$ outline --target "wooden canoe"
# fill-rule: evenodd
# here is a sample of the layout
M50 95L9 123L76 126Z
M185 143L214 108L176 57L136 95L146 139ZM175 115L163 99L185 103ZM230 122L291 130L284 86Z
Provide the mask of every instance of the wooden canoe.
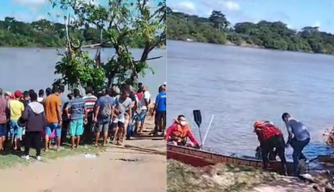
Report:
M262 168L262 161L254 158L250 158L236 157L230 156L202 150L169 144L167 144L167 159L173 159L181 162L187 164L191 165L195 167L201 167L218 164L219 163L227 163L237 165L245 166L249 166L257 168ZM273 171L281 174L281 163L277 161L272 161L269 165L269 171ZM293 163L288 161L287 165L289 174L292 173Z

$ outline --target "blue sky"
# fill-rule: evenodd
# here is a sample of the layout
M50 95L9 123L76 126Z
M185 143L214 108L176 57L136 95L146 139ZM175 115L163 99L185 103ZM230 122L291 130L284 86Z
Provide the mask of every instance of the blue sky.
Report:
M277 21L281 21L287 24L291 28L299 30L305 26L319 26L320 30L334 33L334 0L167 0L167 6L171 7L174 10L202 16L209 16L212 10L218 10L225 14L229 21L233 24L239 22L246 21L257 22L261 20Z
M64 12L58 9L53 9L49 1L50 0L0 0L0 20L2 20L8 16L13 17L17 20L28 22L35 21L41 19L48 19L53 21L57 21L62 23L64 22L63 15L64 17ZM82 0L84 1L91 2L95 4L107 4L109 0ZM149 0L150 5L157 4L158 0ZM58 14L61 17L57 17ZM132 0L130 1L136 1Z

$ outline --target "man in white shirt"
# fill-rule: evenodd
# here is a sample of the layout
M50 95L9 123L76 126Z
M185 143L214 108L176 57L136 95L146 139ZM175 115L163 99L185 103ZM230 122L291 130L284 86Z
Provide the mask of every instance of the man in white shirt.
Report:
M142 98L140 102L140 112L138 116L138 119L137 124L139 121L141 122L139 130L139 133L143 133L142 132L144 128L145 119L148 111L151 99L151 95L148 90L147 86L143 86L142 88L143 94Z

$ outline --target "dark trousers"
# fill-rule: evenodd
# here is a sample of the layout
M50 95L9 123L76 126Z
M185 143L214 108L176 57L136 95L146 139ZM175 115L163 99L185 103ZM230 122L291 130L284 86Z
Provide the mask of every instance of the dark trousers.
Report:
M70 121L67 121L67 120L63 122L61 132L61 145L65 142L66 142L67 137L67 133L69 126Z
M298 141L298 140L294 138L290 140L289 139L289 143L293 149L293 155L292 153L294 169L294 174L297 175L299 174L299 160L301 159L305 159L306 161L306 158L304 154L302 152L306 145L310 142L310 138L306 139L302 141Z
M36 156L40 156L41 152L41 147L42 143L41 142L42 132L26 132L25 139L25 152L24 150L25 155L29 155L30 148L33 146L35 147L36 151Z
M162 131L163 131L163 123L165 123L166 117L166 111L156 111L155 116L155 126L154 130L155 132Z
M285 144L284 139L282 135L276 135L262 142L260 146L262 150L263 168L267 170L269 161L268 156L273 150L275 147L275 151L279 157L281 161L282 165L282 168L284 175L287 171L286 167L285 148Z

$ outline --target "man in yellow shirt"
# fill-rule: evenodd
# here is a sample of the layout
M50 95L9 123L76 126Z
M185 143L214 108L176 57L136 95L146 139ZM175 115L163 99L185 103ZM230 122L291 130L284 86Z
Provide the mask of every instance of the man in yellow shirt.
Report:
M18 121L24 111L24 106L20 99L22 95L21 90L20 92L19 90L14 93L15 97L16 98L9 103L10 119L10 134L11 142L12 146L14 143L14 150L20 149L20 141L22 137L22 131L23 128L18 125Z

